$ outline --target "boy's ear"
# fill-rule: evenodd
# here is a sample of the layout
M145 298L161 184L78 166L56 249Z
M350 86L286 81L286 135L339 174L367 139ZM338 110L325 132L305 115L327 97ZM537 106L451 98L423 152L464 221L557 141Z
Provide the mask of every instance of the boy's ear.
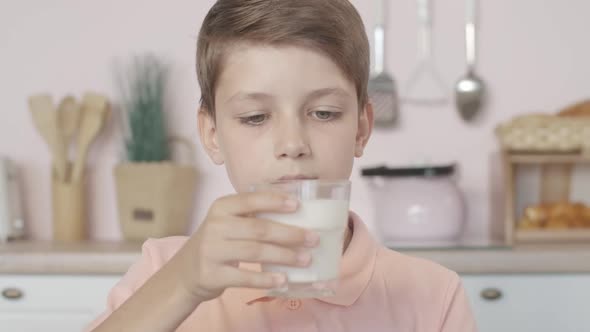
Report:
M374 116L372 103L368 102L365 106L363 110L359 111L362 113L359 116L358 126L356 138L355 149L355 157L360 157L363 155L364 149L369 139L372 132L373 126Z
M218 165L222 165L224 161L223 155L219 146L215 123L215 119L213 117L206 109L202 108L198 110L198 124L200 140L202 145L213 162Z

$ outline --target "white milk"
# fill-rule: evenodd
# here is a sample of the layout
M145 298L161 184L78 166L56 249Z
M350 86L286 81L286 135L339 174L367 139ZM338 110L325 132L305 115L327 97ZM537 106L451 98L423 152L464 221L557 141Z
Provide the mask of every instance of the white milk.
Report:
M260 214L259 217L291 225L314 230L320 237L320 244L311 250L312 262L308 268L298 268L267 264L263 267L265 271L281 272L286 274L289 283L303 283L332 280L338 277L343 246L344 236L348 221L348 210L349 204L347 200L319 199L300 201L299 208L295 213L285 214Z

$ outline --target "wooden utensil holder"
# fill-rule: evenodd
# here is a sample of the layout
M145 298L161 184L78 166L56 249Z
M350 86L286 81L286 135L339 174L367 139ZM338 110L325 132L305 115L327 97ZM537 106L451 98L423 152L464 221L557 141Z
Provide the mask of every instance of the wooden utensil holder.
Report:
M59 180L54 177L52 183L53 224L53 239L57 242L78 242L86 239L85 209L84 200L85 197L83 181L68 183Z

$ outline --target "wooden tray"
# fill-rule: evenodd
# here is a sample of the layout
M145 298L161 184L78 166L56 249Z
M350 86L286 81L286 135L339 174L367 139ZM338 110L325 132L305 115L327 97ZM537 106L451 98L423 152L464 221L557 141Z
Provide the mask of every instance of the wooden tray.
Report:
M590 242L590 229L581 229L567 229L559 230L555 229L523 230L515 229L513 242L519 244L549 243L571 243Z

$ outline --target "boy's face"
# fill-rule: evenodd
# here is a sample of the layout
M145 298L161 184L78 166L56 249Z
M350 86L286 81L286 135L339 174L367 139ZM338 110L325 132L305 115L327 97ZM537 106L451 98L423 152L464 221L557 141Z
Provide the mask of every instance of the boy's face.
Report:
M354 157L360 157L371 133L373 117L371 105L367 105L360 115L355 86L342 73L337 65L320 53L301 47L289 46L277 47L242 44L233 48L226 57L217 85L215 98L216 116L215 121L203 111L199 112L199 127L202 143L208 154L216 164L225 164L230 180L237 192L247 191L249 185L293 178L348 179L351 173Z

